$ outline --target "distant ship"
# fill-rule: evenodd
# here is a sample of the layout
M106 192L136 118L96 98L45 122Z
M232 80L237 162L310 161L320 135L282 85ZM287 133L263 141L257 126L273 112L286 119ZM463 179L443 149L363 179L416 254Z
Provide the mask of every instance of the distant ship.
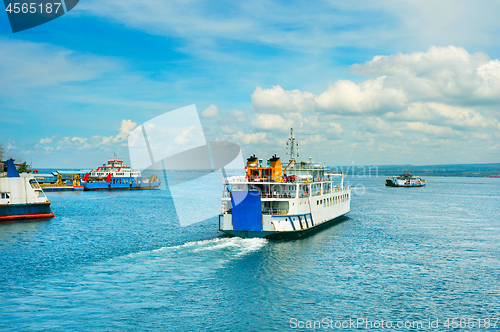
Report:
M12 159L7 161L7 171L4 170L4 165L0 163L0 221L10 221L23 219L46 218L51 218L55 216L50 207L50 204L42 189L32 174L26 173L19 174Z
M148 179L143 179L141 172L138 170L132 170L129 166L125 166L123 161L116 158L116 155L115 158L108 160L107 164L102 165L95 170L91 171L85 175L81 183L85 191L98 190L132 190L153 189L157 189L161 184L159 179L157 179L156 174L151 175Z
M388 177L386 180L385 185L391 187L420 187L425 186L426 183L425 180L420 178L420 177L412 175L408 172L406 172L398 176L396 176Z
M490 178L500 178L500 175L491 175Z
M294 148L296 144L292 129L287 143L290 149L290 159L288 164L282 164L280 158L275 155L264 163L254 155L247 160L246 175L224 178L225 184L221 205L221 213L219 217L219 230L231 235L246 238L267 238L272 239L298 237L318 229L339 220L337 218L350 212L351 189L344 185L344 173L329 173L325 166L308 162L296 162ZM335 176L340 176L340 184L333 181Z

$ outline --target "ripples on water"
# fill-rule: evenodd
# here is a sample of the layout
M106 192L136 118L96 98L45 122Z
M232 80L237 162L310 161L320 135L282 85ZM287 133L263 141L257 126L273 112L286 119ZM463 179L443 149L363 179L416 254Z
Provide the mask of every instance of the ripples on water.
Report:
M327 318L338 320L362 318L373 320L422 320L460 317L493 318L500 316L500 274L499 215L500 181L494 179L460 178L427 178L428 185L423 188L385 188L383 178L349 179L351 185L364 184L364 195L354 195L348 220L306 238L290 241L246 240L222 236L217 230L217 218L183 228L177 226L172 202L166 191L63 193L47 193L57 217L49 221L0 224L1 280L0 330L92 330L235 331L246 330L281 331L290 329L290 318L306 321Z

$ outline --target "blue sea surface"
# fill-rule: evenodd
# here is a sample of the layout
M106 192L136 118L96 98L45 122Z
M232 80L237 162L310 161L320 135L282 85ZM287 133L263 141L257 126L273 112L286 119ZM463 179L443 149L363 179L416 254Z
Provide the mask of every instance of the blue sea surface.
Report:
M56 217L50 220L0 224L0 331L240 331L333 330L354 331L375 329L380 330L446 331L445 322L454 318L472 320L475 325L462 326L461 331L500 330L500 322L492 326L500 316L500 179L427 177L427 186L420 188L392 188L384 186L385 177L348 177L346 181L353 187L351 211L343 221L306 238L284 241L231 238L219 233L217 217L180 228L169 191L61 192L47 193ZM437 319L439 328L431 328L428 323ZM491 325L487 330L484 319L490 319ZM200 199L194 195L186 201Z

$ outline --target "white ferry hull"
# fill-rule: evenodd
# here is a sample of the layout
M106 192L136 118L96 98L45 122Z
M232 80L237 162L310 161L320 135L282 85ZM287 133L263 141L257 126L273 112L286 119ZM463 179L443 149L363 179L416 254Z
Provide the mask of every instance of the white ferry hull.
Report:
M289 200L290 204L294 206L292 214L282 215L253 215L250 221L252 227L248 227L248 222L245 229L238 229L238 220L233 220L233 218L241 218L237 215L227 213L219 215L219 230L230 235L245 238L264 238L273 239L292 238L304 236L315 232L329 225L336 224L344 220L343 216L350 212L350 197L351 191L348 189L335 191L333 193L317 196L298 198ZM245 211L245 206L241 210L243 215L252 215L252 211Z
M302 230L282 231L241 231L227 230L219 229L223 232L232 236L243 238L263 238L275 240L282 239L289 239L301 237L311 235L327 227L332 226L339 223L344 221L347 218L344 214L335 218L320 224Z

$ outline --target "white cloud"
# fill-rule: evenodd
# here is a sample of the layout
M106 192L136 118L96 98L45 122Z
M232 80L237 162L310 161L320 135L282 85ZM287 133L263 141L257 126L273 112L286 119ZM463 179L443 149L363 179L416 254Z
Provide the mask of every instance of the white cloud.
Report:
M379 77L374 80L368 80L358 84L348 80L339 80L332 86L318 96L308 92L302 92L298 90L287 91L279 86L275 86L271 89L263 89L257 86L252 96L253 109L259 112L297 112L312 111L316 110L344 114L357 114L369 112L385 111L391 109L399 108L404 106L406 99L405 93L397 88L387 87L384 84L385 77Z
M452 137L456 137L459 135L456 131L449 127L431 125L431 124L420 122L406 122L405 124L406 128L405 129L409 131L419 132L421 133L430 134L439 137L443 137L447 138Z
M211 105L201 112L201 116L204 118L211 118L218 117L220 114L218 107L212 104L213 105Z
M273 130L286 131L290 129L290 128L294 126L294 121L287 119L285 119L281 116L277 114L258 114L256 119L251 122L253 126L259 129L266 130Z
M334 86L330 87L324 92L316 98L319 109L331 112L348 113L359 113L398 108L402 107L406 101L406 97L404 92L395 87L387 87L385 83L385 75L372 80L368 80L357 84L347 80L341 80L336 82Z
M243 123L248 121L247 116L245 112L241 110L235 109L231 109L230 111L233 119L237 122Z
M363 64L356 64L350 67L355 73L367 76L386 76L385 85L390 88L402 88L410 102L415 101L427 101L461 103L465 101L475 103L489 101L500 102L500 62L496 60L491 60L488 55L482 52L470 54L462 47L451 46L443 47L432 46L425 52L414 52L406 54L400 53L388 56L378 56Z
M264 89L258 86L256 88L252 96L252 105L255 110L261 112L273 112L277 113L284 112L301 112L315 109L317 107L314 94L307 92L302 92L298 90L285 91L282 87L277 85L270 89Z
M46 139L41 139L39 142L39 144L48 144L52 142L53 140L53 138L44 138Z
M112 136L102 136L96 135L91 138L93 148L94 147L100 147L100 148L112 146L111 145L114 137Z
M470 108L466 108L457 106L452 106L440 103L431 102L427 103L411 103L405 111L398 113L390 112L386 115L388 119L406 120L415 121L422 121L451 126L457 128L486 128L491 127L500 129L500 124L496 118L486 118L476 111Z
M199 132L199 127L195 125L194 125L184 130L183 129L182 133L175 137L174 142L179 145L183 145L192 144L194 143L193 140L198 140Z
M113 138L112 142L115 143L119 143L126 142L127 139L129 134L137 127L136 123L129 120L124 119L123 121L122 119L120 130L119 128L119 133Z
M130 132L136 127L136 123L129 120L123 119L118 134L115 136L105 136L95 135L90 138L73 136L75 137L68 136L60 138L55 142L55 138L60 135L56 135L51 138L47 138L39 140L39 144L47 145L52 144L53 146L46 146L42 147L38 144L34 147L40 147L48 151L55 149L58 150L62 150L70 148L74 149L75 148L80 150L84 149L99 148L104 149L113 147L114 144L122 143L122 146L126 145L126 140Z
M236 134L230 135L231 140L239 143L240 144L249 144L254 145L256 144L267 143L266 139L267 133L263 132L251 133L246 134L240 131L239 130Z

